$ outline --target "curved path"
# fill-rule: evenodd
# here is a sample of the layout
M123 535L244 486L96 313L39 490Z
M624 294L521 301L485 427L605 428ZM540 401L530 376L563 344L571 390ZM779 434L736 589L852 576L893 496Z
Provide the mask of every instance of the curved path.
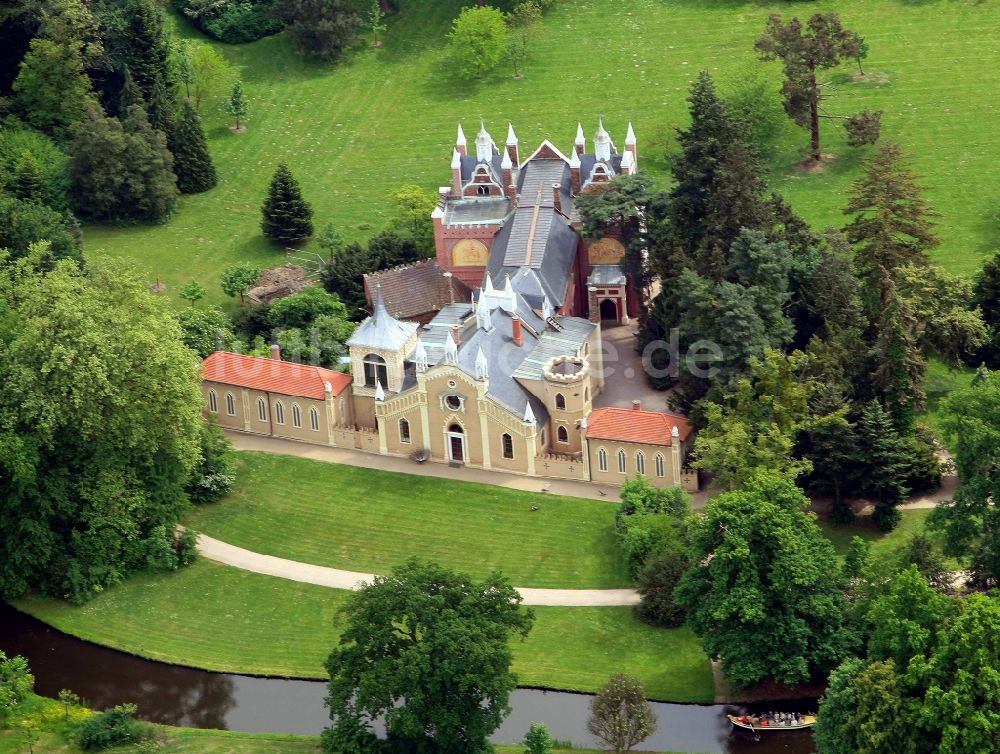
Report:
M225 565L260 574L337 589L355 590L364 584L372 581L374 574L349 571L320 566L253 552L204 535L198 534L198 549L205 558ZM640 600L636 591L628 589L587 590L523 588L517 587L525 605L538 606L593 607L629 606L637 604Z

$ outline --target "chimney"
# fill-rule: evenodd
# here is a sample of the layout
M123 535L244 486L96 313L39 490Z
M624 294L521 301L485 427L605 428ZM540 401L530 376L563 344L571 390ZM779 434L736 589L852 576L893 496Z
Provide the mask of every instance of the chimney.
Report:
M512 338L514 345L521 348L524 344L522 325L521 319L516 314L512 316Z
M271 359L281 361L281 349L279 344L275 343L270 345Z
M561 185L558 183L552 183L553 199L553 206L556 211L561 214L564 214L562 209L561 200Z
M453 154L451 165L452 173L452 185L453 195L460 198L462 194L463 187L462 182L461 159L462 155L456 150Z
M571 173L571 192L573 196L578 196L580 192L582 180L581 171L581 163L578 155L574 152L569 162Z
M513 164L510 158L509 154L505 153L501 163L503 186L509 186L513 184L512 172Z
M448 290L448 297L449 303L454 304L455 302L455 295L453 283L453 274L449 271L445 271L442 275L445 279L447 284Z
M456 346L461 345L461 329L459 325L455 324L456 325L452 325L451 332L452 337Z
M518 200L516 184L515 186L512 182L507 188L507 195L511 202L513 208L516 209L518 206Z
M632 403L632 410L635 411L640 411L641 409L641 401L639 400L633 400Z

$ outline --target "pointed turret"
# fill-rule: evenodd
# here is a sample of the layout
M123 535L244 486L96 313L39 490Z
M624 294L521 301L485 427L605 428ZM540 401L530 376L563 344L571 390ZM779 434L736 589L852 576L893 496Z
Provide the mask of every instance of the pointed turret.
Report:
M491 310L486 295L481 294L478 304L475 309L477 320L477 328L488 331L492 329L492 323Z
M458 355L457 344L454 338L451 334L449 334L444 345L444 358L446 363L457 363L458 359Z
M376 379L376 385L374 397L376 402L384 402L386 397L384 389L380 381Z
M374 310L372 316L366 319L355 331L347 342L347 346L390 351L395 351L403 348L417 329L417 323L400 321L391 316L386 308L383 297L381 286L376 284Z
M479 345L475 362L475 375L478 380L486 380L488 377L488 362L481 346Z
M637 170L637 140L631 122L629 122L625 142L625 152L632 155L632 168Z
M603 118L599 118L599 126L594 138L595 146L595 155L597 160L601 162L610 162L612 151L612 142L609 134L604 127L603 122Z
M416 369L417 372L425 372L428 367L428 359L425 347L420 338L418 336L413 356Z
M634 132L633 127L631 122L629 122L627 128L627 132L625 142L626 147L636 145L636 137Z
M484 288L483 286L484 292L488 294L494 292L494 287L491 276L489 272L487 272L485 277Z
M586 141L583 130L582 123L578 123L578 127L575 142L575 148L574 150L578 156L582 156L585 152L585 145Z
M518 140L514 132L513 126L510 122L508 128L508 133L506 141L506 152L510 159L513 165L519 167L520 163L519 154Z
M506 171L510 171L513 166L513 162L509 152L505 151L501 162L501 166L502 170Z
M495 146L490 134L486 131L484 122L481 121L481 128L476 138L476 154L478 162L489 162L493 157Z
M455 148L461 155L467 154L467 141L461 123L458 124Z
M524 423L535 425L536 421L534 414L532 410L530 402L526 403L526 407L523 419Z

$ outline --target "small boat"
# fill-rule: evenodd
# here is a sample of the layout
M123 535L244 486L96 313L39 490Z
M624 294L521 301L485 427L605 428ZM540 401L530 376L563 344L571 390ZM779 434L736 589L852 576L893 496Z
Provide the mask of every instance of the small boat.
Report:
M814 727L816 723L816 716L811 714L793 715L789 714L785 716L771 714L762 716L754 715L726 715L734 727L758 733L763 732L798 730L808 729Z

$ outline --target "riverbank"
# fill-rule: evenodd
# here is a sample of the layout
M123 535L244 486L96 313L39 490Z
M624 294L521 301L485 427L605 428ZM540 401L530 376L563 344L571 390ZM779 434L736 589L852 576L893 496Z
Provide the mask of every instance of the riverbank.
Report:
M70 635L149 659L218 671L267 676L324 679L323 663L341 633L338 612L347 592L255 574L201 560L190 567L171 574L139 575L77 608L56 600L28 597L13 602L17 608ZM613 672L625 672L640 677L650 698L673 702L710 703L715 696L709 663L696 637L687 629L657 629L638 621L628 607L535 607L536 623L527 640L513 643L514 665L520 685L583 692L595 692Z

